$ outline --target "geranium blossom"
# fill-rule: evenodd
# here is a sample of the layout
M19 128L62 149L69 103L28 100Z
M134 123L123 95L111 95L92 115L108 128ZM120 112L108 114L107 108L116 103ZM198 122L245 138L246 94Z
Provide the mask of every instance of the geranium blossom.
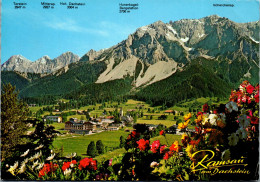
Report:
M259 103L259 93L258 93L253 97L255 98L255 102L258 103Z
M150 150L154 153L156 153L160 147L160 142L161 141L157 140L153 142L151 146L150 144L151 149Z
M165 153L165 148L168 146L164 145L160 147L160 151L161 155L163 153Z
M165 154L163 158L164 160L168 160L172 155L172 153L173 152L169 151L166 153Z
M250 116L251 124L259 124L259 118L254 116L252 116L251 118Z
M86 158L82 159L79 163L78 169L79 168L81 171L84 167L85 168L96 170L97 169L97 165L96 160L94 160L91 158Z
M174 151L179 152L180 146L179 147L179 142L177 141L175 141L171 146L169 149L171 150L169 151Z
M136 142L138 144L138 148L142 151L145 151L146 148L149 147L149 140L140 139L140 140Z
M164 129L163 131L162 129L159 134L162 135L166 134L165 133Z
M39 178L41 178L46 175L48 175L53 172L55 172L58 167L58 165L57 164L53 164L51 161L50 164L46 163L48 164L44 164L43 168L39 171Z
M250 94L252 94L255 88L250 84L246 87L246 91Z
M68 162L64 162L62 168L63 172L64 171L70 167L72 163L73 164L76 164L77 163L76 160L72 160L70 163L70 161Z
M209 111L209 107L207 103L203 105L203 112L208 112Z
M236 133L232 133L231 136L228 137L229 143L230 146L234 146L237 145L237 144L239 140L238 135L237 137Z
M189 143L189 144L194 145L198 145L200 141L200 139L196 140L191 140Z

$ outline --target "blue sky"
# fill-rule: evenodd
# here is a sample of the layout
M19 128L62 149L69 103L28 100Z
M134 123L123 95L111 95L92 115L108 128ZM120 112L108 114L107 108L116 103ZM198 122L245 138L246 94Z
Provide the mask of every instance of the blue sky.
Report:
M69 10L59 5L60 0L50 0L44 2L56 2L55 9L46 10L39 4L45 0L18 0L14 1L8 0L2 0L2 20L1 53L1 63L5 62L13 55L22 55L28 59L34 61L47 54L52 59L60 55L65 52L70 51L81 57L91 49L98 50L111 47L125 39L139 27L150 24L159 20L166 22L184 19L196 19L211 15L216 14L222 17L226 17L236 22L249 22L259 20L259 0L75 0L71 0L70 2L78 2L86 3L86 6L79 7L79 10ZM139 3L139 9L127 14L119 14L119 3ZM12 2L25 2L28 4L26 9L20 10L15 10ZM225 3L234 4L234 7L212 7L216 3ZM61 2L69 2L68 0L64 0Z

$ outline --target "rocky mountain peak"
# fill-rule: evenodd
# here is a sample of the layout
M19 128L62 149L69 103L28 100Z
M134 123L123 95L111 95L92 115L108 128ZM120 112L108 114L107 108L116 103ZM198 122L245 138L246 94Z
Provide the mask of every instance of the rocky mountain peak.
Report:
M33 62L27 59L23 56L21 55L17 55L13 56L1 66L1 70L4 71L14 71L23 72L42 73L50 73L63 67L71 63L79 61L79 56L76 55L71 52L67 52L52 60L48 55L47 57L47 55L40 58Z

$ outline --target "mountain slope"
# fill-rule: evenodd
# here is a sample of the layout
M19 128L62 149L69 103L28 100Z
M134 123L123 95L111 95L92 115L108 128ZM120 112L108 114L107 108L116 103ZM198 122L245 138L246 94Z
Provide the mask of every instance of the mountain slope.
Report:
M221 97L226 96L229 94L231 87L230 85L221 79L209 70L200 65L196 64L189 65L184 71L179 71L173 75L159 82L154 83L142 89L136 93L136 99L145 101L150 103L154 105L160 105L164 104L167 106L171 106L175 104L180 101L190 98L195 98L211 96L216 96Z
M136 94L139 99L152 100L155 104L164 102L172 104L188 97L211 96L213 95L218 96L225 95L228 90L245 79L257 84L259 80L259 67L258 63L259 57L259 22L241 23L236 23L226 18L214 15L203 18L197 20L187 19L166 23L159 21L139 28L125 40L110 48L98 51L91 50L77 61L65 66L55 71L49 69L50 73L40 76L39 79L33 79L28 82L24 79L25 84L21 86L21 96L26 97L34 97L44 95L60 95L79 99L84 97L99 100L103 98L111 98L130 94ZM70 55L63 55L58 60L72 60ZM17 65L21 59L23 59L24 65L30 64L25 58L17 58ZM56 60L51 60L53 67ZM38 61L43 64L44 60ZM24 82L18 80L17 83Z
M105 64L101 62L96 63L82 62L78 62L69 65L66 67L44 77L31 83L31 84L22 90L21 89L20 96L23 97L32 97L44 95L62 95L66 93L68 93L86 84L92 83L96 80L98 75L105 69Z
M2 65L1 70L4 71L17 71L22 72L41 73L50 73L64 67L65 66L75 62L79 62L79 57L76 55L70 52L65 52L67 53L64 53L58 57L52 60L47 56L44 56L34 62L32 62L24 57L20 55L13 56L7 61Z

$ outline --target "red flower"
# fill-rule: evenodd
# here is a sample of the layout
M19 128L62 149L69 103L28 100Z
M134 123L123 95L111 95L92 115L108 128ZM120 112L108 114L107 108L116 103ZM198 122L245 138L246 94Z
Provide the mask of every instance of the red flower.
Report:
M85 168L96 170L97 168L96 160L94 160L91 158L86 158L82 159L79 163L78 169L79 168L81 171L84 167Z
M64 162L62 168L63 172L64 171L68 168L69 168L71 164L77 164L76 160L72 160L71 162Z
M181 146L180 146L178 141L175 141L171 146L169 149L171 149L169 150L173 152L174 151L179 152L181 148Z
M259 118L257 117L252 116L250 119L251 119L251 124L259 124Z
M198 134L200 132L200 128L199 127L195 127L195 130Z
M242 97L242 102L244 102L244 104L247 100L247 96L246 95Z
M177 146L173 143L169 149L171 150L169 151L176 151L178 146Z
M170 151L166 153L165 154L163 158L165 160L167 160L174 154Z
M135 131L133 131L128 135L127 140L131 140L133 138L139 137L137 136L140 134Z
M160 147L160 154L165 153L165 150L164 150L166 147L166 145L164 145Z
M203 105L203 112L208 112L209 108L209 107L207 103Z
M255 102L258 103L259 103L259 93L258 93L253 97L255 98Z
M200 141L200 139L196 140L191 140L189 143L189 144L194 145L198 145Z
M132 171L132 175L135 176L135 172L133 168Z
M53 172L55 172L58 167L58 165L57 164L53 164L51 161L50 164L46 163L48 164L44 164L43 168L39 171L39 176L38 174L39 178L41 178L46 175L48 175Z
M167 154L166 152L163 158L163 159L168 160L169 158L170 157L168 151Z
M160 146L160 142L161 141L158 140L154 141L150 147L151 147L151 151L154 153L156 153Z
M252 94L255 88L251 85L248 85L246 88L247 92L250 94Z
M137 133L138 132L134 131L132 133L131 131L131 135L134 139L136 137Z
M62 168L63 172L64 171L68 168L70 167L71 162L64 162Z
M160 135L164 135L165 133L164 129L163 131L162 129L160 132Z
M204 114L202 112L198 112L197 115L197 116L202 115Z
M142 151L144 151L148 146L149 148L149 140L140 139L140 140L136 142L138 144L138 148Z

